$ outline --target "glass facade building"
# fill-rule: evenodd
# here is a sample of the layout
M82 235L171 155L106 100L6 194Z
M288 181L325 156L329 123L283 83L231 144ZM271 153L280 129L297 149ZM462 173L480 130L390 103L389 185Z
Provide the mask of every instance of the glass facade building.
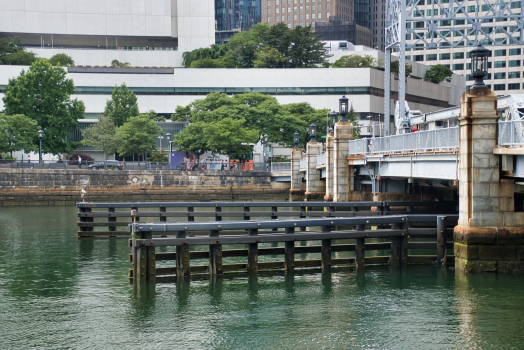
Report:
M219 31L236 30L240 31L249 29L253 25L261 22L261 0L215 0L215 19L216 23L215 30Z

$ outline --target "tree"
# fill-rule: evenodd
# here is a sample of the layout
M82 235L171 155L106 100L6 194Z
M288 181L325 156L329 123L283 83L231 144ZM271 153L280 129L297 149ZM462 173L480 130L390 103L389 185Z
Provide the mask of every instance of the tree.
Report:
M101 115L98 122L83 130L82 133L83 138L82 143L85 146L93 147L98 150L104 151L104 161L107 161L107 155L110 154L115 153L118 148L119 141L116 137L116 127L113 121L113 119L104 115Z
M350 55L346 56L343 56L334 63L333 66L335 68L373 68L377 67L378 63L371 55L363 55L365 56L357 55Z
M74 60L69 56L63 53L60 53L53 56L49 59L49 63L54 66L58 65L61 66L68 66L66 67L72 66L75 64Z
M195 122L197 123L191 124L180 132L174 139L173 143L181 147L182 151L189 153L194 153L198 155L198 159L204 153L210 150L207 144L207 140L204 136L204 130L207 125L203 122Z
M175 122L175 121L180 122L187 122L190 120L191 114L191 108L188 106L180 106L180 105L176 107L175 113L171 115L171 120Z
M220 60L218 59L204 58L203 59L197 60L192 61L192 62L189 68L225 68L224 63Z
M399 73L399 60L395 60L397 61L391 61L390 64L390 69L391 73ZM406 75L410 75L412 72L412 66L408 64L405 64L405 73Z
M156 125L155 121L151 120L147 115L142 114L142 115L130 117L128 121L123 125L117 128L116 137L119 143L118 152L121 156L137 154L152 153L156 148L157 137L161 135L162 129Z
M290 60L289 68L308 68L320 66L327 61L327 58L331 57L327 48L321 40L321 35L313 31L310 26L305 27L297 26L291 31L291 36L293 43L290 49L289 62Z
M5 89L5 95L3 99L5 107L5 112L9 115L22 114L36 121L39 126L44 130L45 134L42 144L44 152L49 152L54 154L71 153L80 143L67 141L67 135L78 126L77 120L83 119L85 108L84 103L76 99L71 100L70 96L76 91L72 79L66 79L66 71L59 67L55 67L43 60L38 60L32 64L28 71L22 70L19 77L10 80ZM33 142L37 144L36 135Z
M121 62L116 59L114 59L111 63L111 67L116 68L128 68L130 67L130 63L128 62Z
M430 67L426 72L425 77L424 79L436 84L438 84L443 81L446 80L447 82L451 82L451 78L453 74L453 71L449 68L441 64L437 64Z
M148 117L152 120L156 122L165 122L166 120L166 118L157 114L157 112L153 110L148 111L150 112L140 114L140 115L144 115Z
M129 118L139 116L139 111L136 96L134 92L130 91L124 82L120 87L120 88L116 86L112 92L111 99L107 101L106 106L104 111L104 115L111 117L117 127L122 126Z
M11 42L4 38L0 38L0 65L30 65L37 60L35 53L25 51L25 47L21 45L21 40L16 36Z
M355 112L353 107L351 103L351 105L350 109L347 115L347 119L350 121L353 126L353 135L355 139L360 139L360 128L357 128L358 124Z
M36 151L37 147L34 142L35 137L37 137L38 126L35 120L32 119L23 115L10 115L0 114L0 153L9 152L12 159L12 152L24 150L25 152Z
M253 152L249 144L258 142L259 135L258 130L251 130L245 127L244 128L245 120L243 119L239 119L225 118L214 124L208 124L204 129L204 134L208 149L214 154L222 154L231 156L233 154L239 155Z
M253 63L255 68L274 68L279 67L287 62L289 58L282 56L284 55L276 50L276 49L269 46L266 46L257 50L255 53L255 59Z

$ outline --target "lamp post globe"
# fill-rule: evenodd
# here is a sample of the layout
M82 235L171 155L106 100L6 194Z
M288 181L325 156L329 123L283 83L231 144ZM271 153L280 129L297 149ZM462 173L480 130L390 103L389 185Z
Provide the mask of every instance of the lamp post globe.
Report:
M299 135L298 131L295 131L295 133L293 135L294 148L298 148L299 146Z
M43 162L42 161L42 142L44 134L44 132L41 128L38 132L39 146L39 163Z
M484 83L483 78L488 75L488 58L491 51L487 49L480 44L470 53L471 59L471 75L476 80L472 88L488 88Z
M316 123L312 122L310 126L310 135L311 139L310 142L316 142L316 138L317 132L316 127Z
M348 121L347 117L346 119L346 115L347 115L349 110L348 108L349 100L343 94L342 98L339 99L339 113L341 116L341 120L339 121Z
M338 114L333 110L330 115L330 127L333 128L338 121Z

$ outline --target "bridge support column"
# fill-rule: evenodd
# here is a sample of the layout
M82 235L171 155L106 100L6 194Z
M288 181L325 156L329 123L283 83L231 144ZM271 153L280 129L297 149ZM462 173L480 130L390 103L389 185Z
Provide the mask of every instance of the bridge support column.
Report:
M291 155L291 180L290 197L290 201L299 200L303 200L302 196L304 193L302 186L303 182L302 181L303 176L300 171L300 161L302 158L302 148L293 148Z
M334 158L333 146L334 134L330 132L326 137L326 156L325 165L326 173L325 177L326 189L324 200L329 201L333 201L333 190Z
M349 149L348 141L354 139L353 132L353 127L351 123L347 121L340 121L335 124L334 141L333 139L334 151L334 156L333 191L333 202L346 201L350 200L350 193L354 187L354 178L353 176L347 160Z
M320 196L324 197L325 191L320 180L320 170L316 169L317 163L317 157L320 153L321 149L321 144L317 142L310 142L307 144L306 163L306 190L305 194L306 196L306 200L311 199L317 199L314 197Z
M454 230L455 269L460 271L473 272L524 273L524 212L514 212L514 181L510 179L500 179L499 156L492 153L497 144L497 97L490 89L472 89L462 95L460 116L459 201L459 221Z

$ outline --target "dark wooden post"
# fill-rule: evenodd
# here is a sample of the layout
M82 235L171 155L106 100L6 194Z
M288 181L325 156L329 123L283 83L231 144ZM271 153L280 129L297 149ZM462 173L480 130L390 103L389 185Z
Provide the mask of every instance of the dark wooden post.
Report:
M405 266L407 266L408 262L408 223L406 222L402 224L401 223L401 227L407 231L400 238L400 265Z
M447 216L438 216L437 219L437 265L445 266L447 261L447 241L446 236L447 220Z
M94 221L92 217L88 217L84 215L81 215L80 218L80 222L86 223ZM91 208L81 207L79 209L80 214L81 213L89 213L92 211ZM90 227L87 226L83 227L81 225L80 230L81 231L93 231L93 227L92 226Z
M176 260L177 274L177 278L182 279L190 277L190 266L189 247L188 243L181 246L176 246ZM176 238L186 238L186 231L176 231Z
M359 207L353 206L352 208L352 212L355 213L357 213L359 211Z
M216 242L218 243L209 246L209 260L210 258L209 271L211 276L216 275L221 275L223 271L222 262L222 246L219 242L219 230L209 230L209 237L215 237L217 238Z
M300 216L298 217L302 218L306 218L306 207L302 206L298 209L300 209ZM306 227L300 227L300 231L306 231Z
M188 221L191 222L195 221L195 219L193 215L190 214L194 212L194 207L189 207L188 205Z
M251 274L257 274L258 270L258 243L249 243L248 246L248 273ZM249 229L248 231L248 235L251 236L257 236L258 234L258 229Z
M285 271L289 272L293 272L294 271L295 249L295 241L286 241L285 244ZM289 227L285 228L285 233L288 234L294 234L295 232L295 228L293 227Z
M377 208L377 212L379 212L379 215L384 215L384 205L383 207L382 202L380 206L379 204L376 208Z
M272 206L271 209L271 219L278 219L278 213L277 215L278 209L278 207L274 206Z
M162 216L162 214L160 214L160 222L167 222L167 218L166 216ZM160 207L160 213L166 213L166 209L168 208L164 207Z
M135 211L134 218L134 222L138 222L140 221L139 219L138 212L138 208L134 207L133 208L132 206L131 211Z
M244 220L250 220L249 211L250 213L250 207L244 207Z
M133 239L133 252L136 253L136 259L134 256L134 264L133 268L135 274L134 275L135 279L140 282L143 282L148 280L154 282L156 281L156 265L155 248L151 247L141 246L139 241ZM139 232L140 240L149 240L152 238L152 234L148 232Z
M361 270L365 268L365 239L364 237L362 238L357 238L356 240L355 261L355 266L357 269L361 269ZM365 231L365 225L361 224L362 225L356 225L356 231Z
M392 237L391 242L391 251L390 262L391 266L398 266L400 262L399 260L400 258L400 237ZM401 224L397 223L393 223L390 227L394 230L397 230L401 228Z
M321 241L322 243L321 257L322 263L322 271L329 271L331 268L331 238L327 238L329 239L324 239ZM327 233L331 232L331 226L322 226L322 231L323 233Z
M109 223L116 222L117 220L117 218L113 216L112 218L111 213L115 213L115 208L109 207L108 210L108 221ZM109 225L109 231L116 231L116 226L113 226Z
M222 221L222 216L217 214L217 213L221 213L221 207L218 206L218 203L217 206L215 208L215 221Z

